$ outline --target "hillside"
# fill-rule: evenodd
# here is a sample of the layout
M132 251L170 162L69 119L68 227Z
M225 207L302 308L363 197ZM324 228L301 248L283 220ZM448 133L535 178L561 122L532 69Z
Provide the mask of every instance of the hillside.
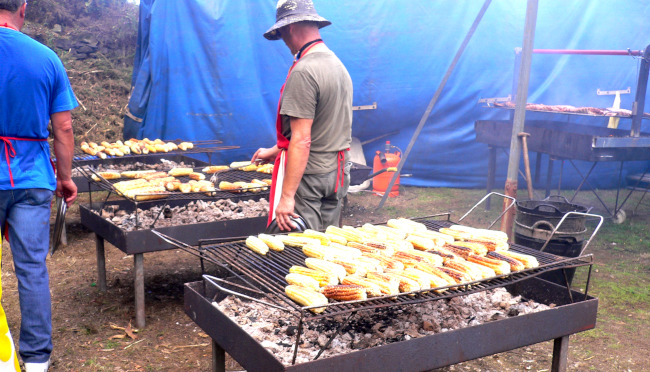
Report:
M32 0L28 3L26 24L22 31L55 51L59 56L66 67L71 84L79 101L79 107L72 112L76 143L85 140L99 141L104 140L113 141L122 137L124 109L128 101L137 36L138 14L138 6L122 0L93 0L89 1L73 0L62 2L51 0Z

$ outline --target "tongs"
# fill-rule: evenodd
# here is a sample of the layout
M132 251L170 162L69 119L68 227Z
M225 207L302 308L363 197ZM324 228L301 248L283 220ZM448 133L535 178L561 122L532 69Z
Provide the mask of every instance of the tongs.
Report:
M61 238L65 223L65 215L67 211L67 204L64 198L60 197L56 197L56 205L57 210L55 223L52 238L50 250L50 253L52 256L61 244Z

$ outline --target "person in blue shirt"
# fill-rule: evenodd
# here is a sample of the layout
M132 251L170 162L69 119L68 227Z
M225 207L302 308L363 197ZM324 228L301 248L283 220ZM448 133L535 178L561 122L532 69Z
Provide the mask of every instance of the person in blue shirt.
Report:
M70 111L78 105L63 65L57 55L53 51L19 31L25 22L26 0L0 0L0 225L7 234L13 257L18 286L21 315L21 324L18 350L27 372L48 371L52 344L51 303L46 259L49 247L50 208L53 194L63 198L69 206L76 199L77 189L71 178L71 167L74 149L74 141ZM52 127L54 154L56 158L56 173L50 156L48 124L51 120Z

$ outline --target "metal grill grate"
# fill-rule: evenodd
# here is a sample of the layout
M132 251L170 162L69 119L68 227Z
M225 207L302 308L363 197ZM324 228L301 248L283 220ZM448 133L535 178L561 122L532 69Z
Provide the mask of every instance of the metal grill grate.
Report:
M439 288L448 288L444 293L437 293L431 290L424 290L400 294L396 296L388 296L373 298L363 301L334 302L328 305L324 313L316 315L308 311L309 307L301 307L283 294L286 283L284 276L289 272L289 268L294 265L304 266L305 257L300 248L287 247L281 252L269 251L266 256L260 256L246 247L244 240L220 244L195 247L177 245L182 249L203 259L224 268L247 284L253 292L259 293L268 300L295 312L306 320L310 320L364 310L393 306L398 306L448 298L505 286L533 277L545 272L559 269L590 265L594 258L590 255L573 258L560 257L515 244L511 245L511 250L536 257L539 263L539 267L488 279L480 280L460 285L452 285ZM448 221L429 221L422 221L429 229L436 230L442 227L448 227L455 223Z

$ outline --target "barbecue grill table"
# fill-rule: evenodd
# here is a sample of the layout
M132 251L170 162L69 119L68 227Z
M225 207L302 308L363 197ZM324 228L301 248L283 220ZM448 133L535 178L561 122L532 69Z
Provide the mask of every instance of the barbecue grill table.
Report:
M205 332L212 338L213 354L213 371L225 371L225 351L248 371L355 371L422 371L458 363L554 339L552 371L566 371L569 335L595 328L597 312L598 299L573 290L570 298L566 288L538 278L531 278L506 287L509 292L542 303L558 305L551 309L473 326L362 350L290 366L283 365L256 340L212 304L212 300L217 294L214 288L201 281L186 283L184 289L184 303L185 313Z
M134 255L134 280L136 323L137 328L144 328L146 323L145 319L144 282L144 253L176 249L176 247L165 242L154 234L150 229L141 229L130 231L126 231L92 211L99 210L106 206L118 206L120 210L133 211L137 208L146 208L163 203L170 207L185 205L191 200L216 201L220 198L198 197L192 199L176 199L146 203L137 203L127 200L112 201L79 206L82 225L95 233L98 281L98 288L102 291L107 291L105 260L105 241L109 242L125 253ZM187 225L170 226L156 229L158 231L192 245L197 244L200 239L213 238L217 236L224 238L245 236L262 232L266 228L267 216L235 220L210 222ZM235 200L258 200L264 197L268 197L268 193L261 193L246 195L219 192L222 198L229 198Z
M198 249L180 245L179 247L227 271L232 276L223 282L224 287L217 290L214 280L185 284L185 313L213 339L214 371L223 371L224 351L249 371L327 371L427 370L549 340L554 340L553 371L563 371L566 365L566 356L569 335L595 327L598 299L587 296L593 256L589 255L575 258L560 257L514 244L510 249L535 256L539 262L539 267L492 278L471 282L471 286L452 286L443 293L424 289L413 296L402 294L388 299L384 297L372 298L365 301L329 303L324 313L314 314L299 306L284 295L284 275L292 265L301 265L306 257L300 249L288 248L281 252L269 251L266 256L260 256L247 249L241 240L213 245L201 243ZM241 292L244 288L252 296L285 309L288 319L297 321L297 334L295 343L299 344L304 322L345 314L347 318L340 326L344 326L353 316L365 311L382 308L406 306L479 292L503 286L513 294L548 305L557 305L551 309L457 330L390 344L289 366L285 366L233 321L211 303L224 298L227 291ZM589 275L584 294L537 278L540 273L579 266L589 266ZM454 222L439 220L419 220L432 230L450 226ZM330 341L339 334L340 329L330 335ZM231 280L239 280L239 285Z

